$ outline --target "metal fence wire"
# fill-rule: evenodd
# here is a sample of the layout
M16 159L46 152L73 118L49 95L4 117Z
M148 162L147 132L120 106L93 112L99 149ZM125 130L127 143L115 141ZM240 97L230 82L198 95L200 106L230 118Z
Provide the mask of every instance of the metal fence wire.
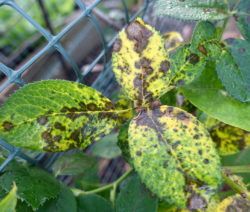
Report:
M12 0L0 0L0 12L3 7L8 7L20 15L24 19L31 24L42 37L46 39L46 45L41 49L31 58L15 70L9 66L0 61L0 73L4 74L5 80L0 83L0 94L7 88L12 85L22 86L26 83L23 76L31 66L43 56L52 50L56 50L61 56L57 59L62 59L68 63L73 71L73 73L77 82L84 83L85 77L92 74L93 69L101 60L103 63L103 69L91 86L101 91L105 94L105 92L109 92L107 88L109 86L115 81L111 69L111 64L108 60L108 55L117 35L108 41L106 41L103 30L98 19L92 12L103 0L95 0L92 4L87 6L82 0L75 0L75 4L80 8L81 12L79 16L74 19L59 32L56 35L52 30L48 30L40 25L37 21L32 18L26 11L21 8L19 4ZM77 63L62 45L61 42L65 35L68 33L83 19L88 19L99 35L102 43L102 51L95 58L84 72L81 71ZM31 156L26 151L11 145L0 139L0 148L5 151L7 150L7 156L5 161L0 166L0 172L2 172L7 165L16 157L23 159L31 163L36 164L42 161L43 167L49 169L53 163L62 153L56 153L47 155L43 153L34 154ZM127 5L125 0L121 0L122 4L124 8L126 24L127 24L133 20L138 16L144 14L149 4L149 0L145 0L141 8L134 15L130 17ZM86 44L92 40L86 40Z

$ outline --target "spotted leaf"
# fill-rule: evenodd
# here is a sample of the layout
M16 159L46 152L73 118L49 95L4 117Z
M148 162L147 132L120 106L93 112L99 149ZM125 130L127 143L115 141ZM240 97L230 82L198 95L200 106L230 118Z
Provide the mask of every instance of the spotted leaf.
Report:
M122 86L130 99L138 101L138 105L145 105L149 102L165 93L169 89L168 85L169 83L170 69L169 71L170 64L167 53L164 47L164 41L157 31L149 25L145 24L142 19L138 18L133 23L129 24L127 28L120 32L118 38L114 44L112 60L114 72L118 81Z
M192 200L195 196L201 198L204 204L207 201L205 197L201 197L197 190L209 191L214 191L220 183L221 179L219 158L215 149L212 141L208 133L200 122L190 114L178 108L166 106L162 106L156 109L142 111L139 115L131 121L129 128L129 147L133 165L147 187L160 198L180 207L185 207L188 199ZM195 184L199 181L199 189Z
M218 204L216 210L213 211L217 212L221 212L224 211L228 212L233 211L242 211L242 212L246 211L250 211L250 201L244 198L239 195L234 195L236 196L231 196L226 198L221 202Z
M234 154L246 148L250 147L250 132L244 130L239 128L228 125L224 123L211 118L208 118L206 122L206 126L208 127L210 134L212 138L215 143L220 155L227 155Z
M73 148L84 148L89 145L92 141L97 139L101 136L109 133L113 128L116 123L116 113L113 109L112 103L98 92L91 88L78 83L60 80L48 80L26 85L10 97L0 109L0 137L10 143L16 146L35 150L52 151L64 151Z

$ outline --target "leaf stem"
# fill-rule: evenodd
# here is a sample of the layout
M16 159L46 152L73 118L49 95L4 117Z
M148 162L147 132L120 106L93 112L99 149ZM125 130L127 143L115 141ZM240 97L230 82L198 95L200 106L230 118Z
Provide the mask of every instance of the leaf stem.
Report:
M130 175L133 170L134 169L131 169L129 170L122 175L122 176L112 183L106 185L96 189L88 191L84 191L80 189L75 188L71 188L71 190L75 196L84 195L99 193L101 192L112 188L115 189L115 193L116 191L116 189L120 183L124 180Z
M239 184L234 181L230 178L230 173L229 175L226 171L222 171L222 176L224 181L231 189L237 193L238 193L243 197L249 200L250 202L250 193L244 188Z
M238 166L224 166L223 168L224 170L228 170L233 173L237 174L238 173L250 173L250 165L242 165Z

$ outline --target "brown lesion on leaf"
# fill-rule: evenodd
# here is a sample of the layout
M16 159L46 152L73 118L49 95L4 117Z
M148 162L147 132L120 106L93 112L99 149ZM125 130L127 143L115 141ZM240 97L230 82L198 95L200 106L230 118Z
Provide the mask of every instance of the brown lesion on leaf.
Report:
M122 46L122 40L119 38L117 38L113 46L113 51L115 52L119 52Z
M12 130L14 128L14 124L12 122L8 121L4 121L2 124L2 126L5 132L6 131L7 132Z
M193 65L197 64L200 60L200 57L196 54L192 53L186 57L186 61L188 61Z
M162 61L160 65L160 71L164 72L162 73L167 73L169 71L170 67L170 62L167 60L163 61Z
M48 117L43 115L44 116L41 116L38 118L37 119L38 124L41 125L45 125L48 121Z
M206 57L208 53L206 48L205 47L205 46L200 44L198 47L198 50L203 54L204 54Z
M135 22L130 23L126 29L126 33L128 38L129 39L134 41L134 50L138 53L140 53L146 48L148 44L148 40L153 34L151 31L144 26L138 21L133 21Z
M53 141L53 137L50 131L47 130L45 131L41 134L42 139L48 144L50 145Z
M64 127L60 122L55 122L54 126L56 130L57 129L61 131L65 131L66 129L65 125Z

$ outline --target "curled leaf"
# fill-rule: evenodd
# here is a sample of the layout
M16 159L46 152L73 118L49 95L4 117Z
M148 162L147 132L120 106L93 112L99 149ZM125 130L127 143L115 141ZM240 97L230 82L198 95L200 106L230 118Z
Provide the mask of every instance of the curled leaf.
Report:
M167 53L164 47L164 42L160 34L152 27L144 23L142 19L138 18L130 24L129 24L127 28L120 32L117 40L114 45L112 58L113 70L119 83L120 83L128 96L132 100L136 100L138 105L145 105L153 99L159 98L163 94L169 89L168 85L169 83L170 69L170 64Z
M116 124L117 114L114 110L111 101L93 89L78 83L60 80L50 80L29 84L20 89L8 99L0 109L0 137L15 146L27 148L35 150L52 151L64 151L73 148L85 148L93 141L110 132Z
M221 179L220 168L220 161L211 139L204 127L197 119L190 114L178 108L167 106L162 106L153 110L142 110L140 114L131 121L129 128L129 147L133 165L147 187L160 198L179 207L186 207L188 198L190 201L195 197L201 199L203 206L207 204L208 198L202 194L211 194L217 187L220 183ZM196 185L198 182L199 186Z

